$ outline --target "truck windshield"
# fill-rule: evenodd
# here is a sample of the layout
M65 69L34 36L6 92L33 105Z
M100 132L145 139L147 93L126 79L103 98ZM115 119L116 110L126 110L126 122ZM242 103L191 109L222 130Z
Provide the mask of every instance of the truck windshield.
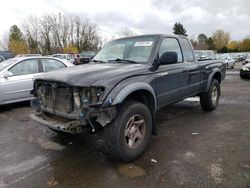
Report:
M125 63L147 63L151 54L154 45L158 37L159 36L141 36L139 37L134 37L121 39L112 41L105 45L103 49L97 54L93 60L95 62L108 63L106 62Z

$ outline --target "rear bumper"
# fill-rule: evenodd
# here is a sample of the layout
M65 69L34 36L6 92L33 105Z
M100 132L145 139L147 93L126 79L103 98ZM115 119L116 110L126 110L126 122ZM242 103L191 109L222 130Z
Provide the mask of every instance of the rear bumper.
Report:
M50 129L57 131L65 132L71 134L78 134L82 132L82 127L80 126L71 127L70 125L66 123L62 123L53 121L49 121L43 118L42 113L39 113L35 114L31 114L30 117L33 121L38 123L49 128Z

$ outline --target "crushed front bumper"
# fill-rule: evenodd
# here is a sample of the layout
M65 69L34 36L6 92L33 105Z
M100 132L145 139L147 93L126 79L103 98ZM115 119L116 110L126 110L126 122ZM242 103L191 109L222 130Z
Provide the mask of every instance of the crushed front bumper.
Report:
M77 121L73 121L66 123L55 121L51 121L51 119L48 119L44 117L42 113L37 113L35 114L31 114L30 116L33 121L45 126L55 131L65 132L67 133L74 134L78 134L82 132L83 130L82 126L79 125L81 124Z

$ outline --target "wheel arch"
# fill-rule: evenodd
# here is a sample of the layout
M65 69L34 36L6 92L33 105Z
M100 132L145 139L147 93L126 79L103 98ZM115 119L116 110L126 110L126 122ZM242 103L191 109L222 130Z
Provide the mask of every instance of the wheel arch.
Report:
M208 82L206 87L206 91L208 91L212 81L214 79L218 80L219 84L221 83L222 79L222 74L219 68L217 68L213 70L209 77Z
M212 78L218 80L219 83L221 83L222 77L220 72L216 72L213 76Z
M149 108L150 112L151 112L153 125L152 126L152 132L155 136L156 135L155 116L155 115L157 108L157 102L155 94L153 89L149 84L142 82L136 82L138 83L133 83L128 85L122 89L120 91L116 96L113 101L112 105L118 105L130 100L140 102L144 104Z
M124 101L129 99L133 99L139 102L143 102L143 100L145 105L146 105L154 112L156 111L157 107L156 97L153 89L149 84L142 82L136 82L138 83L133 83L128 85L119 91L119 92L114 99L112 105L115 105L123 103ZM148 106L149 105L151 106Z

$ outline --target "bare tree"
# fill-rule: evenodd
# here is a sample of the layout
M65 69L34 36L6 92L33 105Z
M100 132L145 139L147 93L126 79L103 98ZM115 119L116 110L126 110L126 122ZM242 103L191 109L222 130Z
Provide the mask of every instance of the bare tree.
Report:
M59 13L58 15L53 14L49 15L45 15L40 18L33 16L28 17L23 23L22 27L24 31L24 35L29 47L30 52L43 53L43 54L60 53L71 47L77 48L79 52L83 51L92 50L97 50L101 44L101 40L99 36L97 26L86 19L82 19L81 17L72 15L68 15L64 16Z
M125 27L122 29L118 32L117 31L117 35L119 38L124 37L128 37L136 35L137 34L130 29L126 27Z
M8 47L9 35L6 31L2 36L0 43L0 49L4 51L8 51L10 49Z
M43 17L40 21L41 28L40 33L40 42L42 50L44 54L48 54L53 53L51 38L52 38L52 33L51 20L51 16L47 15L45 16L43 16Z
M214 44L217 50L219 50L227 46L230 40L230 35L229 33L222 30L218 30L214 32L212 37L213 41Z
M24 35L27 41L29 48L30 53L41 53L41 49L39 49L39 31L41 30L39 20L36 16L30 16L22 23L22 27L24 34Z

